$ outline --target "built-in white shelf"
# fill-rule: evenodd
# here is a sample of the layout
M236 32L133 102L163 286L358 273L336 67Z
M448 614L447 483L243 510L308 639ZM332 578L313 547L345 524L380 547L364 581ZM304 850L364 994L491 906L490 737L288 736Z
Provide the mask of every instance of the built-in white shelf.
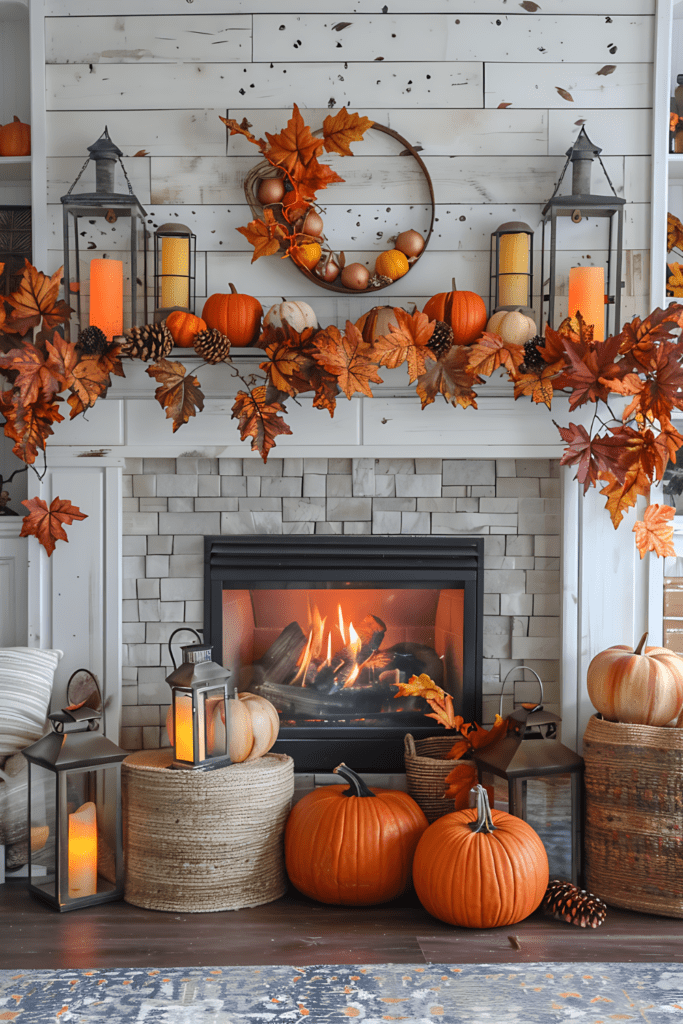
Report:
M668 172L669 180L678 180L683 179L683 154L668 154Z

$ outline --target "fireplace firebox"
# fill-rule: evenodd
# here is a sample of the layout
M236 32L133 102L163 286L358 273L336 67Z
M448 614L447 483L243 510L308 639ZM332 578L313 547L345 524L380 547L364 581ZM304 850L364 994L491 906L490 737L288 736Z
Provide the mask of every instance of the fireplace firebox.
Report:
M403 695L399 685L424 672L453 697L455 713L481 722L484 539L475 537L268 536L214 536L205 538L205 635L240 691L249 690L270 699L280 714L280 736L273 750L292 755L297 771L329 771L343 759L360 771L384 772L403 771L403 738L408 731L418 738L443 732L426 714L430 710L423 698Z

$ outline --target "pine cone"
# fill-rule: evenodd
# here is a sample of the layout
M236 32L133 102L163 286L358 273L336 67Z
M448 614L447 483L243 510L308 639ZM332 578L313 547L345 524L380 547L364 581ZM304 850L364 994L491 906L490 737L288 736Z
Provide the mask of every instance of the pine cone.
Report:
M426 346L439 357L444 354L451 348L454 343L454 334L452 328L446 323L437 319L433 333Z
M76 344L80 351L85 355L100 355L104 354L109 346L109 343L105 334L98 326L88 326L79 332Z
M138 358L145 362L151 359L155 361L168 355L173 347L173 338L164 321L156 324L149 324L129 329L125 334L126 340L123 345L121 354L133 358Z
M212 364L216 364L224 360L229 356L231 345L229 338L216 329L208 329L197 334L194 343L195 352L206 362Z
M596 928L602 924L606 918L607 908L604 902L592 894L580 889L572 883L555 879L550 881L542 902L542 909L557 919L582 927Z
M538 335L524 344L524 360L523 367L528 372L540 368L546 364L538 350L545 347L545 340Z

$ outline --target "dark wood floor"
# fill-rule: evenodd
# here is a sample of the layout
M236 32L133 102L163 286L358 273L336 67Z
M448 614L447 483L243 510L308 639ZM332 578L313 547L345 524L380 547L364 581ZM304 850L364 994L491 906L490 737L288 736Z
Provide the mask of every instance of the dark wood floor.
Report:
M430 917L412 895L376 908L345 908L325 906L304 898L294 890L278 901L255 909L209 914L176 914L142 910L122 902L59 915L28 895L24 881L13 879L0 888L0 968L74 968L81 967L283 965L398 963L481 963L558 961L577 962L683 962L683 920L651 916L610 909L605 925L595 930L577 928L536 914L511 928L476 931L450 927ZM521 948L514 949L507 936L515 935Z

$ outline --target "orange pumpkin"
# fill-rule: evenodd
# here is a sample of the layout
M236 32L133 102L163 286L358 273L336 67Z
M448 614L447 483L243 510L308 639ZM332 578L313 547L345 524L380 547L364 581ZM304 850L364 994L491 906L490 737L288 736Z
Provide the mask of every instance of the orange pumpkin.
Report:
M355 772L342 763L334 771L350 783L349 790L336 785L318 787L295 804L288 819L285 834L285 863L290 880L304 894L323 903L339 905L360 906L386 902L398 896L408 884L414 852L420 837L427 827L427 819L415 801L405 792L382 789L370 790Z
M176 346L184 348L192 347L197 335L208 328L204 320L188 311L177 310L170 313L166 319L166 325L172 336Z
M521 819L499 810L491 810L484 787L477 786L477 810L469 808L439 817L424 833L417 847L413 864L413 879L418 898L431 915L450 924L474 928L487 928L513 925L530 915L541 903L549 881L548 858L541 839L528 824Z
M618 645L601 652L592 659L587 672L588 694L593 704L606 720L624 723L663 726L675 719L683 709L683 659L671 650L658 647L643 647L648 634L644 634L634 652L629 646Z
M279 731L279 715L274 706L264 698L252 693L246 692L238 695L239 699L231 700L229 704L230 727L228 741L228 747L231 760L236 763L259 758L269 751L277 739ZM170 742L174 743L173 705L168 708L166 719L166 726ZM224 707L221 699L217 704L223 726L225 722Z
M201 316L208 328L218 330L230 339L232 346L243 347L251 345L259 336L262 314L262 308L257 299L249 295L237 293L235 286L230 284L231 294L218 293L207 297Z
M453 330L455 343L465 345L475 343L486 327L487 321L486 308L482 298L474 292L455 290L455 281L451 292L437 294L428 300L422 311L431 319L446 322Z
M15 114L13 121L0 127L0 156L18 156L31 155L31 132L30 125L21 122Z

